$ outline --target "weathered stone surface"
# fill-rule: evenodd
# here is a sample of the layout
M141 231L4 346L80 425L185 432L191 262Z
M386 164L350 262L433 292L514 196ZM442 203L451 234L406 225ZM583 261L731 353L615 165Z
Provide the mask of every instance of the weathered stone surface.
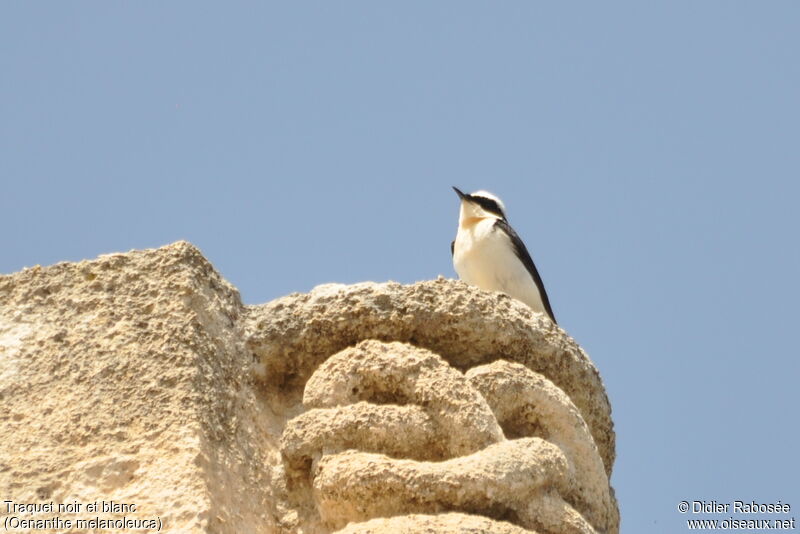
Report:
M603 459L606 472L610 476L614 458L614 437L610 406L599 374L584 351L561 329L541 314L535 313L525 305L503 294L486 292L460 282L441 278L409 285L369 282L348 286L333 284L319 286L307 294L294 294L251 309L248 318L248 347L259 359L258 371L268 385L286 388L301 387L316 368L331 355L364 339L405 342L428 349L441 356L455 368L464 371L472 367L501 359L520 363L545 376L568 395L587 423Z
M576 343L547 319L510 298L444 279L405 286L393 283L322 286L305 295L291 295L261 306L248 307L191 244L178 243L159 249L102 256L96 260L29 269L0 278L0 474L0 495L18 502L93 502L100 499L137 504L136 518L160 517L167 532L263 533L398 532L506 532L573 533L618 531L618 512L608 481L614 458L614 437L608 401L597 371Z
M571 481L562 496L601 531L606 531L619 523L618 512L598 450L586 424L577 409L566 394L545 377L519 364L501 360L468 370L467 377L470 382L490 404L507 437L522 436L539 436L558 446L568 463L568 476Z
M384 343L373 340L366 340L333 356L321 365L306 384L303 402L307 408L334 407L353 403L360 400L383 404L420 405L435 426L437 442L427 445L430 452L437 451L440 459L469 454L504 439L502 431L491 409L482 395L471 387L464 375L448 365L442 358L427 350L396 342ZM397 433L390 436L395 441Z
M380 518L356 524L351 524L334 534L385 534L392 533L415 534L483 534L487 533L498 534L537 534L533 531L524 529L507 522L493 520L480 516L457 513L445 513L434 515L413 514L388 518Z
M538 438L523 438L495 443L476 453L441 462L422 462L394 459L378 454L350 451L322 457L314 482L315 498L324 522L335 527L371 518L393 516L405 513L433 513L453 510L476 513L500 519L510 519L525 528L537 528L544 532L565 532L586 534L596 532L580 515L559 497L568 491L567 462L558 447Z
M264 468L270 449L269 436L251 376L252 356L245 351L241 319L243 310L237 291L221 278L193 245L181 242L160 249L108 255L95 260L31 268L0 279L0 428L0 497L22 503L113 501L137 504L136 514L77 514L63 517L132 517L142 519L160 517L169 532L243 532L232 525L258 525L263 533L273 523L266 504L272 500Z

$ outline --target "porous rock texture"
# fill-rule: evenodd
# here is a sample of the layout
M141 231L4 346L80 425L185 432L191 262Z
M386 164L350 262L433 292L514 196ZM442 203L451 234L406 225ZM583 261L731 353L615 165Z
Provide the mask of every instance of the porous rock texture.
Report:
M101 256L96 260L27 269L0 279L0 497L22 503L115 501L136 504L136 513L83 514L108 518L160 519L166 532L263 533L481 533L618 533L619 516L609 480L614 459L614 436L608 400L598 373L580 346L548 319L511 298L446 279L403 285L394 283L330 284L257 306L243 306L238 294L191 244L180 242L158 249Z
M167 532L234 532L233 525L262 525L261 532L275 528L269 510L269 480L265 468L270 436L259 413L267 407L257 402L251 373L252 357L244 348L244 310L237 291L225 282L194 246L181 242L159 249L107 255L91 261L30 268L0 279L0 427L0 497L20 503L91 503L102 500L136 504L136 514L54 514L66 519L126 517L140 519L160 518ZM46 514L21 515L28 518L44 518Z

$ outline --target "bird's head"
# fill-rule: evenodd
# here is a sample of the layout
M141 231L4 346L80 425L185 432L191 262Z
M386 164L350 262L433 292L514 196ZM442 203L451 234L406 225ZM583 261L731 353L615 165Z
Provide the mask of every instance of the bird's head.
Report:
M505 207L502 201L496 196L486 191L481 190L469 194L465 194L457 188L452 187L461 200L460 215L460 224L463 225L467 224L471 221L488 218L507 220L505 212Z

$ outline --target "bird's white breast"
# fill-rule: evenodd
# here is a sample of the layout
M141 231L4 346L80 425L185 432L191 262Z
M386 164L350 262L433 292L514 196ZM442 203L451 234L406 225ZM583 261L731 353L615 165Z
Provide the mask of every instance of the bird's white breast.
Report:
M533 279L514 251L514 247L506 233L494 227L495 219L486 218L472 224L460 227L455 240L453 260L455 270L463 281L487 290L503 292L523 302L536 311L545 313L541 297Z

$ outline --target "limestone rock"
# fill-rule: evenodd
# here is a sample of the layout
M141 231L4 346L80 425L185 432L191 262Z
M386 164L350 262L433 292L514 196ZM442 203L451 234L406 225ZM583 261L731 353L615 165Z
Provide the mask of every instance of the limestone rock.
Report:
M334 534L383 534L392 533L415 534L530 534L534 531L524 529L507 522L491 520L482 516L457 513L445 513L434 515L413 514L388 518L380 518L356 524L351 524Z
M315 497L323 521L335 527L376 517L388 517L406 513L433 513L451 510L478 513L505 519L509 518L526 528L541 528L545 532L594 533L594 529L559 496L567 491L567 462L558 447L538 438L523 438L498 442L476 453L441 462L420 462L390 458L384 455L352 451L324 456L318 465L314 483Z
M189 243L180 242L158 249L102 256L96 260L34 268L0 278L0 474L0 494L19 503L116 501L136 504L136 513L65 514L61 517L159 518L166 532L334 533L459 532L618 533L619 515L608 480L614 460L614 436L608 400L600 377L584 351L555 324L511 298L443 279L405 286L394 283L320 286L308 294L293 294L260 306L243 306L237 293Z
M606 531L619 522L618 512L598 450L586 424L575 406L563 392L545 377L521 365L500 360L490 364L473 368L467 372L467 376L473 386L486 398L508 437L537 435L546 437L548 441L558 446L568 462L570 483L563 494L568 501L593 524Z
M483 396L469 384L465 376L450 366L440 357L429 351L398 342L384 343L373 340L366 340L331 357L317 369L305 386L303 404L309 408L333 407L350 404L359 400L391 405L420 405L433 424L439 443L429 443L426 450L440 449L439 459L473 453L504 438L495 416ZM391 438L396 441L396 433Z
M268 511L269 481L263 466L268 463L269 437L251 376L252 356L244 349L243 308L237 291L224 281L194 246L181 242L158 249L102 256L95 260L32 268L0 278L0 428L0 495L20 503L111 501L136 504L136 514L59 514L68 519L103 517L160 518L169 532L248 531L251 524L268 533L274 522Z
M610 476L614 458L614 437L610 406L599 374L584 351L562 330L543 315L535 313L527 306L503 294L486 292L460 282L441 278L409 285L369 282L348 286L333 284L319 286L307 294L293 294L251 309L248 318L248 347L260 361L257 370L269 385L286 389L301 387L317 367L330 356L365 339L404 342L431 350L461 371L500 359L517 362L545 376L565 392L580 411L598 447L606 472Z

